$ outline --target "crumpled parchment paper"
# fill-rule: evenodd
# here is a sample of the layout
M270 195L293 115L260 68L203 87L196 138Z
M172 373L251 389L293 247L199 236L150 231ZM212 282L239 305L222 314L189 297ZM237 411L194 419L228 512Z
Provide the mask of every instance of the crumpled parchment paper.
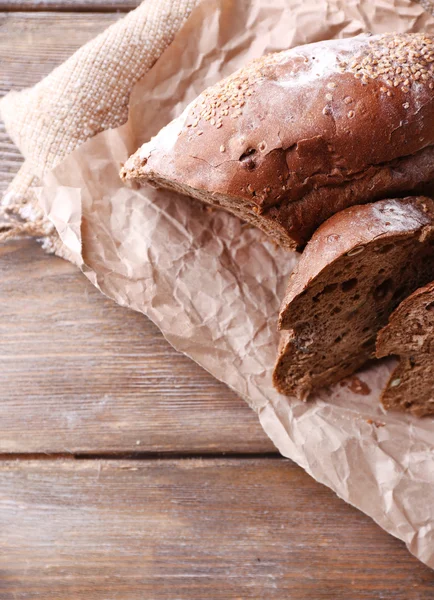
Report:
M379 363L365 370L358 376L306 404L279 395L272 387L271 376L278 340L276 329L277 311L290 273L298 256L275 247L263 234L224 212L213 211L195 201L164 190L125 188L119 179L118 170L127 157L176 115L207 86L227 75L251 58L299 44L335 37L353 36L364 31L434 31L434 18L411 0L239 0L205 0L196 9L168 49L132 93L129 122L119 129L107 131L88 141L46 176L39 200L74 260L96 287L120 304L145 313L161 328L167 340L237 392L257 411L262 425L282 454L294 460L316 479L332 488L338 495L370 516L382 527L405 542L412 553L434 569L434 419L419 420L396 413L385 414L379 405L379 391L387 378L391 363Z

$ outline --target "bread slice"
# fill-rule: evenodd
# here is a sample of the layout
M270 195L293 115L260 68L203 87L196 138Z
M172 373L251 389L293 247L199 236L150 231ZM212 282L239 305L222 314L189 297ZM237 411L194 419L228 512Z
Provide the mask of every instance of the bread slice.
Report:
M402 302L390 317L389 324L380 331L377 338L377 358L392 355L399 355L399 363L391 375L387 385L381 396L381 400L385 408L405 411L418 416L434 415L434 282L417 290Z
M434 201L423 197L408 197L403 199L391 199L349 208L333 216L316 231L303 253L299 262L290 279L279 317L279 328L283 330L274 376L274 385L281 393L306 399L313 390L328 386L353 373L369 359L375 357L375 344L377 332L385 325L390 314L401 301L420 286L434 279Z
M434 37L428 34L389 34L372 36L364 34L353 38L320 42L265 56L252 62L226 79L206 90L176 119L129 158L121 172L122 179L169 188L231 212L262 229L283 247L293 249L307 241L318 226L333 214L349 206L407 194L422 183L434 179Z

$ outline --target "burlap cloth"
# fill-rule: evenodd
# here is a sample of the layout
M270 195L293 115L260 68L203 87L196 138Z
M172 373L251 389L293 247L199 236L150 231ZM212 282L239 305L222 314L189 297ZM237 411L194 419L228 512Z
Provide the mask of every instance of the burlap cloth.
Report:
M64 256L62 245L52 225L46 220L39 207L33 190L43 176L82 143L103 130L120 126L127 120L129 96L133 87L157 61L200 0L144 0L140 6L81 48L66 61L35 86L20 92L9 92L0 103L0 115L5 123L7 132L25 157L25 161L0 203L0 242L21 235L29 235L42 238L45 249Z

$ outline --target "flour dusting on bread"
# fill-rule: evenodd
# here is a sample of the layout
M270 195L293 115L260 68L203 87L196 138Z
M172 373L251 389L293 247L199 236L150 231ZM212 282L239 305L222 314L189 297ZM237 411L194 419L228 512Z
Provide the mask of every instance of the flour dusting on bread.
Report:
M349 206L407 193L434 179L434 120L433 37L427 34L390 34L371 36L364 34L353 38L320 42L265 56L250 63L229 77L206 90L186 108L182 116L136 153L136 157L123 168L122 178L169 188L229 211L262 229L284 247L290 249L305 244L317 227L333 214Z

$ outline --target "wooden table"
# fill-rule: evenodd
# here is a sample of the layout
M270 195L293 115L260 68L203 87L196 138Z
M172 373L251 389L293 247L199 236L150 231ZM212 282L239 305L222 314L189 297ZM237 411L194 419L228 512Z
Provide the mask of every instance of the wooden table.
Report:
M100 295L71 264L44 254L35 241L14 242L0 248L0 600L31 598L105 600L243 599L248 598L298 600L343 599L432 600L434 596L434 573L410 556L402 543L388 535L363 514L350 507L288 460L280 458L260 427L254 413L226 387L170 347L153 324L139 314L127 311ZM33 84L81 45L135 5L135 1L83 0L2 0L0 8L0 94ZM0 192L5 190L22 160L0 124Z

